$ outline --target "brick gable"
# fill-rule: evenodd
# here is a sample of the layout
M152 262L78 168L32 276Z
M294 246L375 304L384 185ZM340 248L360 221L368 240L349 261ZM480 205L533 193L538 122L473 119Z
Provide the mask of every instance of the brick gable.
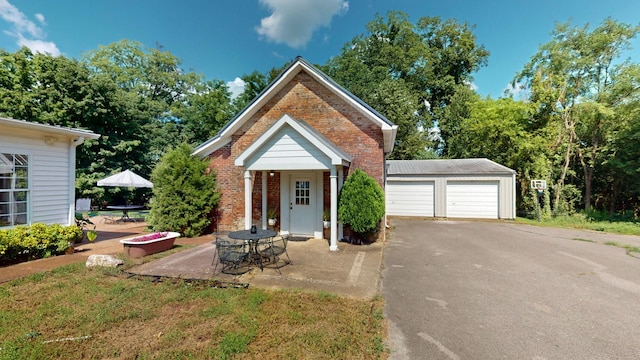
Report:
M217 172L217 179L222 195L216 217L217 229L221 231L242 228L244 223L244 167L234 166L234 160L276 122L286 114L297 120L303 121L332 142L352 158L351 167L344 169L345 178L354 169L359 168L365 171L383 186L384 157L383 142L383 134L381 128L352 106L306 72L301 71L275 94L232 135L230 143L215 151L209 156L211 169ZM261 213L261 198L255 195L261 192L261 175L253 174L254 198L253 202L254 208L253 213L257 223ZM269 204L279 203L279 183L274 179L268 179Z

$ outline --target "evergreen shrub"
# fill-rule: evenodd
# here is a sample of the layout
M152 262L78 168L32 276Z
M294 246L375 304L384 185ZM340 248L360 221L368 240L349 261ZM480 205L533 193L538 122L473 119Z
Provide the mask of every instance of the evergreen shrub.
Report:
M342 189L339 198L338 217L343 224L347 225L355 232L366 238L372 234L377 228L385 213L384 192L380 185L370 176L360 169L356 169L353 173L348 176Z
M191 146L184 143L166 153L154 169L151 175L151 180L154 185L150 213L146 223L155 231L171 231L180 232L183 236L191 237L201 235L210 224L212 211L218 204L220 195L216 187L215 175L213 173L207 174L207 161L191 156L193 150Z

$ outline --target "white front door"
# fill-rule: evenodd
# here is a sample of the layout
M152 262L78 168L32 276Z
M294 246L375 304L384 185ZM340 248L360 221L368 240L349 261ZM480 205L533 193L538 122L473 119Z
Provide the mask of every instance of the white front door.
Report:
M313 178L310 176L292 176L290 188L291 189L290 200L290 233L301 235L313 235L316 216L315 211L315 203L316 199Z

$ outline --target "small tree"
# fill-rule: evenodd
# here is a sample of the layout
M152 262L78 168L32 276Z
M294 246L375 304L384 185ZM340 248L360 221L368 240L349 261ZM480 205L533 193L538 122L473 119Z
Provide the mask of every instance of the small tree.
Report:
M219 201L220 195L216 187L215 174L206 174L207 163L199 158L191 156L192 148L184 142L166 153L154 169L151 176L151 180L154 184L153 192L154 194L148 223L154 231L177 231L188 237L201 235L211 222L210 214Z
M384 214L384 193L380 185L370 176L360 169L356 169L347 179L341 191L339 201L338 215L342 223L349 225L353 231L365 237L367 237L375 231Z

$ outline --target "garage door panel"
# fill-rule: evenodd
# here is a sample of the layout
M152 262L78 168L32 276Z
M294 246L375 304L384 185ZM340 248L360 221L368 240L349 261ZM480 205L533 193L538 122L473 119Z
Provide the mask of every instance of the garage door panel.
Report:
M403 216L434 216L434 182L425 181L409 182L394 181L387 183L386 192L386 211L388 215Z
M498 218L498 182L466 181L468 182L448 182L447 187L447 217L458 218L487 218L494 219Z

